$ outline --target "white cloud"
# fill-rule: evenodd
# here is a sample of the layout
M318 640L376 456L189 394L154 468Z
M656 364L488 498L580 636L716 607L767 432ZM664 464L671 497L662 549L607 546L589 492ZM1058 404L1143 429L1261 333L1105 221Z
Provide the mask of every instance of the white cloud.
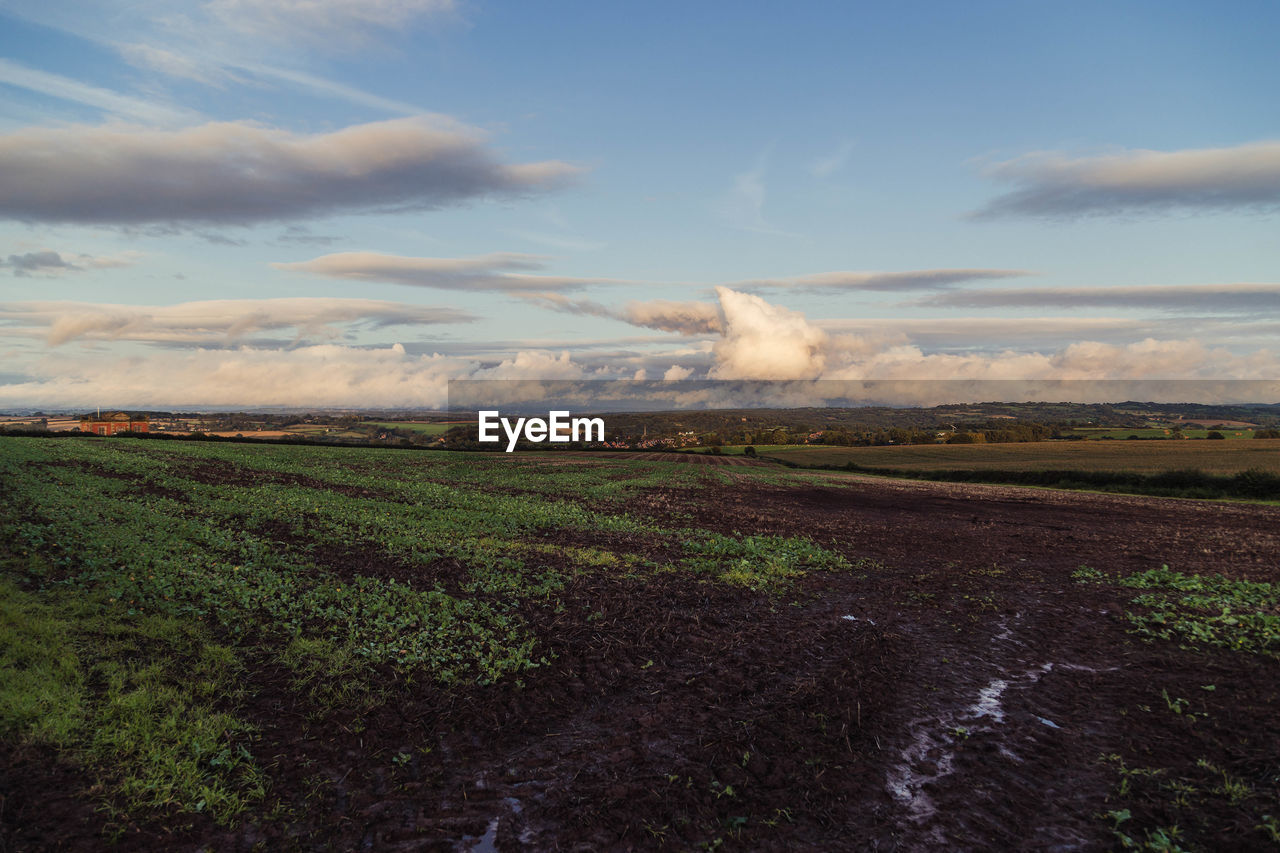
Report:
M1267 349L1240 355L1220 347L1211 348L1195 340L1143 340L1122 345L1084 341L1049 353L1008 351L992 354L925 353L916 345L900 343L890 344L856 335L832 336L799 313L764 301L760 297L718 287L725 323L724 337L714 346L715 362L708 376L723 379L799 380L822 379L859 380L1025 380L1182 379L1272 379L1280 377L1280 357Z
M663 381L680 381L685 380L692 376L694 371L690 368L678 365L673 365L663 373Z
M197 116L192 111L126 95L59 75L27 67L11 60L0 58L0 83L70 102L88 106L114 117L159 125L172 125L191 122ZM0 163L0 172L7 168Z
M738 290L787 289L811 292L820 292L836 290L893 291L928 289L943 289L963 282L1031 276L1037 274L1031 271L1012 269L943 269L888 272L870 271L834 271L788 277L757 279L732 283L726 286Z
M138 68L157 71L169 76L181 78L220 88L229 83L245 83L244 79L223 67L210 62L200 60L188 54L181 54L162 48L142 43L130 43L117 46L126 62Z
M226 60L226 66L259 78L287 83L299 89L326 97L330 97L393 114L409 117L420 115L424 112L420 106L394 99L387 98L364 90L307 72L244 59Z
M271 264L276 269L346 280L387 282L422 287L464 291L500 291L513 292L571 290L597 284L624 284L620 279L582 278L532 274L528 271L542 269L545 264L541 256L516 253L496 253L466 258L442 258L408 257L369 252L344 252L325 255L308 261ZM569 310L575 313L594 313L584 308L574 309L571 303L553 292L527 294L527 298L544 302L559 310Z
M988 351L1012 346L1042 346L1055 342L1063 344L1086 338L1131 339L1147 336L1156 329L1167 328L1167 324L1145 320L1109 317L965 317L926 318L902 317L821 320L815 323L830 334L853 334L865 339L897 344L912 342L930 348L962 348Z
M1273 212L1280 206L1280 141L1266 141L1230 147L1172 151L1126 150L1095 156L1073 157L1061 152L1037 152L991 166L984 171L991 179L1015 185L1015 189L990 201L974 215L978 218L1017 216L1059 218L1179 210L1229 210Z
M436 353L412 355L400 344L377 348L320 344L284 349L246 346L234 349L192 349L168 353L162 358L101 357L89 360L50 353L27 367L27 379L0 385L0 406L59 408L91 407L109 399L110 405L127 408L211 409L344 407L349 408L403 407L444 408L448 401L448 382L458 379L513 380L577 380L588 374L568 353L522 352L489 367L473 359L457 358ZM521 382L526 391L538 385Z
M717 291L724 319L724 337L714 345L715 364L710 373L712 379L812 379L821 375L825 368L828 340L826 333L809 323L801 313L768 303L760 297L719 287Z
M0 404L67 408L92 406L109 399L113 406L137 408L210 408L360 406L443 406L449 379L476 366L438 355L411 357L399 345L382 349L360 349L328 344L289 349L194 350L168 354L163 358L102 358L89 360L52 355L32 366L30 380L0 386Z
M563 351L558 354L535 350L518 352L514 357L505 359L495 366L476 370L470 376L459 378L518 380L569 380L583 378L585 372L581 365L574 363L568 351Z
M0 385L0 406L81 407L110 399L110 405L149 408L291 406L442 406L449 379L521 379L524 394L554 380L584 381L584 394L600 394L596 379L655 376L670 380L704 377L727 381L697 397L670 399L670 403L809 405L826 395L855 396L864 383L907 383L877 387L884 398L903 403L930 403L981 393L1004 399L1059 399L1067 380L1072 399L1114 399L1113 380L1209 380L1212 388L1187 389L1187 401L1246 392L1226 388L1219 380L1280 378L1280 357L1268 348L1242 353L1187 338L1142 337L1136 340L1079 340L1058 346L975 352L927 352L901 328L855 329L853 322L816 324L799 312L767 302L759 296L722 288L717 291L723 330L714 341L638 352L608 348L622 341L533 341L486 345L468 342L448 356L425 342L389 347L346 346L332 341L353 328L462 322L472 318L460 312L357 299L224 300L157 307L45 302L0 305L0 330L13 341L45 341L43 356L18 346L13 367L27 377ZM170 347L163 355L117 356L111 342L141 342ZM294 330L293 345L241 345L253 332ZM58 347L74 340L96 348L92 359ZM1153 400L1183 387L1148 385ZM790 385L752 387L753 380L776 380ZM993 380L1021 383L994 389ZM813 385L832 381L836 387L825 391ZM645 339L632 342L648 347L656 341Z
M122 125L28 128L0 136L0 217L28 221L116 224L235 224L391 209L429 209L493 195L519 195L555 187L580 171L559 161L509 165L501 162L488 150L479 131L438 115L357 125L330 133L303 135L241 122L220 122L175 131Z
M966 290L940 294L921 300L920 304L936 306L987 307L1064 307L1075 308L1087 306L1154 308L1180 312L1280 313L1280 284L1226 284L1171 286L1056 287L1040 288Z
M295 330L299 338L328 340L340 335L333 325L354 325L377 328L470 322L476 318L458 309L415 306L373 300L326 298L279 298L275 299L198 301L166 306L145 306L67 302L21 302L0 304L0 327L9 334L39 334L52 348L77 340L120 340L167 344L227 344L254 332Z
M303 41L317 45L348 48L369 46L375 36L399 30L418 21L452 16L457 9L453 0L210 0L204 7L212 16L234 30L267 41L290 42Z

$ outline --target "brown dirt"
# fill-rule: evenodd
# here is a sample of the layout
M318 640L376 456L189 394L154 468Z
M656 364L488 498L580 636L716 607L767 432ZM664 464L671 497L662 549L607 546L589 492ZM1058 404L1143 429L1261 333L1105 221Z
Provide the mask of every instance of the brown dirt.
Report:
M731 848L756 850L1105 849L1119 846L1100 813L1128 807L1136 825L1179 826L1189 844L1238 850L1270 849L1253 816L1280 813L1280 747L1270 735L1280 703L1280 667L1274 659L1145 643L1127 634L1121 602L1108 587L1074 583L1069 574L1082 564L1115 573L1159 567L1280 581L1280 510L1270 507L978 486L832 477L833 486L786 488L760 485L744 475L736 485L651 491L627 509L671 527L697 526L729 532L804 535L863 563L851 572L813 574L781 601L672 574L632 580L591 574L572 581L563 610L533 609L525 614L551 662L515 683L446 694L432 685L387 679L387 699L364 714L342 712L310 720L308 701L286 674L265 666L250 674L257 695L246 712L262 730L254 755L271 775L283 818L250 821L230 832L199 825L172 833L162 820L125 831L120 849L489 850L595 850ZM29 789L0 773L5 802L49 802L43 813L2 814L4 849L95 849L91 834L60 831L61 821L84 821L83 802L64 793L71 780L38 776ZM1121 800L1114 753L1130 768L1161 768L1166 779L1191 776L1202 757L1249 784L1253 792L1239 809L1209 794L1177 808L1149 782ZM1189 701L1193 716L1173 713L1162 693ZM40 800L49 785L65 794Z
M531 453L493 454L495 459L528 463L531 458L536 458L538 464L554 464L558 463L580 464L585 461L603 464L619 461L645 461L678 462L704 465L742 467L753 466L768 466L774 464L768 462L743 456L715 455L699 452L626 451L556 451Z
M770 465L771 463L749 458L745 456L717 455L701 453L653 452L639 451L635 452L612 452L605 454L599 452L591 453L571 454L576 456L601 458L602 454L605 459L612 459L644 461L682 462L705 465L741 467Z

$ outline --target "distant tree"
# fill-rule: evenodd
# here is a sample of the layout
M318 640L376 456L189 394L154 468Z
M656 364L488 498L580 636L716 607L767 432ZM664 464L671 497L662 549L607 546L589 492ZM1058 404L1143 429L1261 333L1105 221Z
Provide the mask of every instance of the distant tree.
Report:
M1225 436L1222 432L1215 430L1208 432L1207 439L1218 440L1225 440Z
M757 457L757 452L754 446L747 446L744 451L744 455L748 457L755 458Z

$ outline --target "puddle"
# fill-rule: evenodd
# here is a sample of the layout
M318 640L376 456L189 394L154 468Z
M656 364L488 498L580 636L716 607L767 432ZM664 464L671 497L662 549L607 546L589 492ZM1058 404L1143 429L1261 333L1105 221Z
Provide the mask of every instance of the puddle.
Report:
M971 703L956 710L912 722L912 741L902 752L899 762L886 773L886 791L905 808L909 819L919 825L937 813L937 807L925 788L953 773L955 754L960 745L975 734L997 732L1007 718L1003 703L1007 691L1026 688L1037 683L1044 674L1056 667L1050 662L1013 672L1001 666L987 684L980 688ZM1022 646L1014 637L1012 626L1003 621L992 641ZM1017 764L1023 760L1002 743L997 743L998 753ZM1036 716L1046 727L1061 728L1055 722ZM1070 669L1088 669L1072 665L1058 665ZM1017 622L1021 614L1017 614L1012 621Z
M477 853L498 853L496 845L497 835L501 817L495 817L490 822L484 834L478 838L470 836L464 836L461 849Z
M977 701L967 709L967 714L975 718L980 717L992 717L997 723L1004 722L1004 713L1000 704L1000 699L1003 693L1008 686L1008 682L1002 679L996 679L979 691Z
M454 848L460 853L498 853L496 845L499 828L503 816L499 815L494 817L488 824L482 836L464 836ZM513 797L504 797L503 802L510 808L512 816L518 816L522 811L521 801ZM521 837L521 841L525 843L526 830Z

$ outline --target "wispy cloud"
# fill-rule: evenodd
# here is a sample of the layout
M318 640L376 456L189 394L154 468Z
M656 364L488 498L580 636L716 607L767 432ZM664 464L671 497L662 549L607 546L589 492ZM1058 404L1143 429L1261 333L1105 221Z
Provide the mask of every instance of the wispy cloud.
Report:
M384 39L398 37L417 22L461 21L452 0L245 0L191 5L136 3L125 6L106 0L85 0L74 10L61 8L66 4L27 5L7 12L119 53L132 67L174 79L198 82L221 89L240 84L258 88L284 86L396 115L413 116L426 112L421 104L411 104L333 80L311 71L313 54L381 47ZM154 98L137 98L112 92L78 81L32 71L18 67L6 82L94 106L113 115L153 124L191 124L196 118L178 108L154 103Z
M276 238L276 243L283 244L325 246L340 242L341 238L330 235L313 234L307 226L293 225L288 225L280 236Z
M782 289L815 292L836 290L893 291L941 289L969 281L999 279L1037 275L1032 271L1012 269L930 269L925 270L888 272L868 271L835 271L789 277L758 279L731 283L727 286L739 290L752 291L766 289Z
M305 71L241 59L227 62L227 67L261 78L289 84L298 89L396 115L407 116L419 116L424 112L420 106L382 96Z
M143 43L126 43L118 46L118 51L127 62L137 68L160 72L168 76L181 78L220 88L230 83L245 83L244 79L222 66L198 59L189 54L182 54L166 49Z
M555 291L580 289L591 285L635 283L617 279L587 278L532 274L546 265L542 256L514 253L496 253L466 258L437 258L397 256L372 252L345 252L325 255L308 261L271 264L275 269L355 281L374 281L459 291Z
M1227 284L1158 286L1069 287L961 290L931 296L918 301L921 305L971 308L1054 307L1074 308L1087 306L1107 307L1152 308L1178 312L1257 313L1280 313L1280 284Z
M342 101L399 116L418 116L426 112L421 106L386 97L300 69L266 63L232 53L212 53L199 48L180 53L151 44L130 42L112 45L125 60L137 68L159 73L168 77L190 80L221 89L233 84L273 89L281 84L293 89Z
M132 266L140 255L136 252L128 252L113 256L93 256L85 254L63 254L57 251L47 250L10 255L5 259L0 261L0 267L12 270L13 275L19 277L36 276L49 277L95 269L106 269Z
M377 328L464 323L477 319L471 314L454 308L416 306L376 300L332 298L278 298L264 299L198 301L166 306L145 306L57 301L0 303L0 326L5 334L39 335L53 348L77 340L103 340L190 344L195 343L220 344L265 331L296 330L299 340L331 340L342 334L335 326Z
M25 129L0 136L0 217L28 221L139 225L241 224L387 209L430 209L493 195L514 196L555 188L581 171L560 161L508 165L497 160L479 131L440 116L367 123L324 134L302 135L241 122L211 123L178 131L115 125Z
M1073 157L1061 152L1037 152L988 167L984 172L988 178L1015 186L1012 191L995 198L973 214L974 218L1031 217L1054 219L1137 213L1162 213L1181 210L1273 212L1280 207L1280 141L1265 141L1231 147L1173 151L1127 150L1095 156Z
M730 187L717 206L720 216L726 224L732 227L756 233L792 237L797 236L776 227L766 219L765 210L767 195L765 180L772 151L771 146L762 152L751 169L734 176Z
M636 326L691 336L719 333L722 329L722 320L719 308L715 304L693 301L674 301L662 299L630 302L620 308L612 308L590 299L573 299L559 293L523 293L515 295L541 307L565 313L614 319Z
M197 118L197 114L189 110L123 94L60 75L27 67L11 60L0 58L0 83L93 108L113 117L132 120L154 125L169 126L191 122Z
M265 41L303 41L316 46L344 49L360 48L374 44L377 38L423 20L437 20L455 15L457 6L452 0L210 0L202 6L205 12L234 31Z
M814 177L822 179L828 178L843 169L847 163L855 147L855 143L850 140L844 142L834 151L827 155L814 160L810 166L810 172Z

